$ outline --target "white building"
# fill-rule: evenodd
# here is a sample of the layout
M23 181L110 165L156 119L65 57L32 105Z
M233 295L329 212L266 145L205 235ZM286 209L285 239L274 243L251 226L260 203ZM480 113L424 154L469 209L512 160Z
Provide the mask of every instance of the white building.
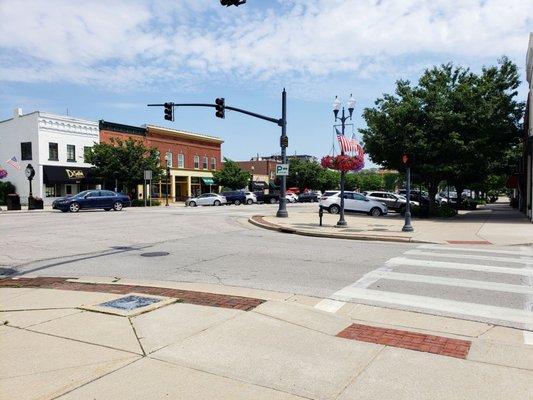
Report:
M90 148L99 142L99 129L98 122L50 114L37 111L23 115L22 109L16 108L12 118L0 122L0 164L2 168L8 171L8 175L4 180L14 184L23 204L27 204L27 200L29 193L29 183L23 171L29 163L36 171L32 184L33 195L42 198L45 204L50 204L55 198L71 194L75 194L80 191L97 187L90 170L91 164L85 162L84 154ZM15 156L21 167L20 171L5 162Z
M525 201L525 210L528 217L533 221L533 33L530 33L529 42L526 58L526 76L529 87L526 112L524 120L525 128L524 159L525 175L526 183L524 188L526 192L524 197Z

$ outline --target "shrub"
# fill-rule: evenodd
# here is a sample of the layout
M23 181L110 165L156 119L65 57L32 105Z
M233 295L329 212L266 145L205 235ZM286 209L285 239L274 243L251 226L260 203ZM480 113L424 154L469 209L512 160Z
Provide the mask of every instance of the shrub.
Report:
M144 207L144 200L142 199L135 199L131 201L131 206L134 207ZM152 206L160 206L161 204L162 203L158 200L152 200L151 203ZM146 206L150 207L150 203L148 200Z
M7 195L9 194L16 193L16 188L11 182L7 181L5 182L0 182L0 204L5 205L7 200Z

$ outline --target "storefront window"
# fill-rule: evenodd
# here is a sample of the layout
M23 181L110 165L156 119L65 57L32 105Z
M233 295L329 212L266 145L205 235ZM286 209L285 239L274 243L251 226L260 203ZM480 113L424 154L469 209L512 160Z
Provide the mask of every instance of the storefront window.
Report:
M216 169L216 158L212 157L214 158L211 158L211 169L214 170Z
M195 157L194 155L194 169L199 169L200 157L196 155Z
M206 155L203 160L203 163L202 168L204 169L208 169L208 158Z
M60 192L60 185L56 184L47 184L45 187L45 196L48 197L60 197L61 193Z
M177 157L178 168L184 168L184 154L180 153Z
M75 145L67 145L67 161L70 162L76 162L75 149Z
M49 160L54 161L58 161L58 144L56 143L49 142Z

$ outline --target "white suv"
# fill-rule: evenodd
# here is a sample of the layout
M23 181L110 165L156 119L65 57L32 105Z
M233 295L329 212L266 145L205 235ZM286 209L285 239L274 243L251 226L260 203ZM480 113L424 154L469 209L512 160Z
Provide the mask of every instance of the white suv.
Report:
M388 207L384 204L367 198L360 193L349 191L344 191L344 206L345 210L349 211L362 212L374 216L386 215L388 212ZM336 214L340 213L340 191L325 191L320 200L319 205L326 209L329 213Z
M249 192L245 192L246 200L246 204L250 205L258 202L257 200L257 196L253 193Z

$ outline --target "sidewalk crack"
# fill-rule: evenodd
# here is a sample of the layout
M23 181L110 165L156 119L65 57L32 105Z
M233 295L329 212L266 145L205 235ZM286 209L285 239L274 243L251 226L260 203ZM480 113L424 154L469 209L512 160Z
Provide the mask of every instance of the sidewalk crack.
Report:
M143 357L146 357L147 354L142 344L138 335L135 327L131 319L131 318L128 317L128 320L135 336L138 343L142 352Z

